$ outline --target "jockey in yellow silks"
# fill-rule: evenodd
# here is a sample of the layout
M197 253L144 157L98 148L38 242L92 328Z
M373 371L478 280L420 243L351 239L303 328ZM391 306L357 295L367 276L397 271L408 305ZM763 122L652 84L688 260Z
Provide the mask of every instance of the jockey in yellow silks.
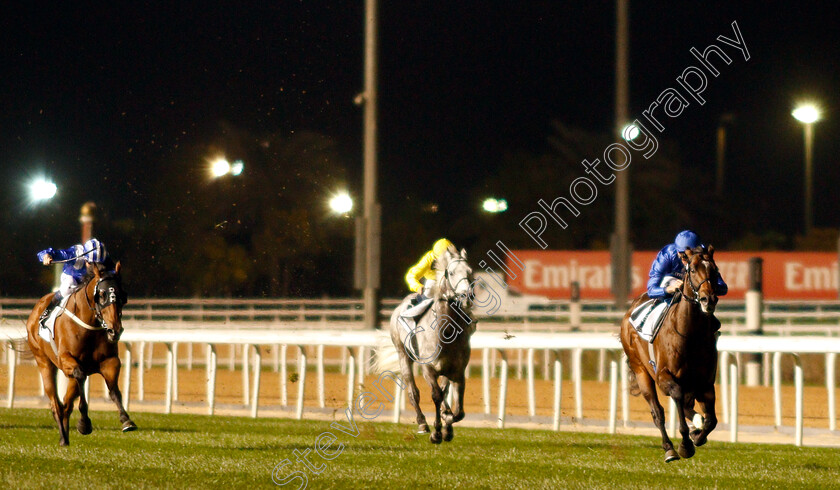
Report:
M434 267L435 260L441 256L453 244L447 238L441 238L435 242L431 250L425 253L419 261L409 269L405 277L406 283L411 291L418 293L416 297L412 300L412 305L418 304L428 298L424 293L429 287L433 285L436 278Z

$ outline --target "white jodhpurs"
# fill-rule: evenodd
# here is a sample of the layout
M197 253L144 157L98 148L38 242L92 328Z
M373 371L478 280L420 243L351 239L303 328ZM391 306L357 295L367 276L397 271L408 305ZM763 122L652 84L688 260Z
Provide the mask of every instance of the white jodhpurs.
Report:
M60 283L59 292L62 298L66 298L76 290L78 286L78 282L73 276L63 273L62 273L60 277Z

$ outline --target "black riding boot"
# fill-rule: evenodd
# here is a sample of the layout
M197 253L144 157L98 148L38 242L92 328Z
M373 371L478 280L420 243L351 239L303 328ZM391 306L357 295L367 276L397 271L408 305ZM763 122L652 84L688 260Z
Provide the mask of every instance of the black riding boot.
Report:
M45 323L52 311L61 301L61 297L60 293L56 292L49 304L47 306L39 319L39 323L41 327L46 327Z

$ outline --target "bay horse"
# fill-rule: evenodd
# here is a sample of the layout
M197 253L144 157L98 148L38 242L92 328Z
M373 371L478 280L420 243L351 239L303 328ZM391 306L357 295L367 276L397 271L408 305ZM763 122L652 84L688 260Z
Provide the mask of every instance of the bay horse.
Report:
M118 349L118 341L123 329L121 322L122 307L128 301L122 286L120 273L121 265L118 261L113 272L101 270L99 265L89 264L87 273L81 284L70 296L61 315L56 318L54 329L54 344L43 339L39 334L39 319L46 306L50 303L54 293L47 294L38 301L27 320L27 335L28 345L36 360L43 382L45 393L49 400L53 416L58 426L61 446L69 445L69 421L75 399L79 398L79 411L81 416L77 424L77 431L85 436L93 431L88 412L88 404L84 394L84 384L87 377L99 372L105 380L111 399L118 408L123 432L136 430L136 426L124 409L118 383L121 365ZM58 369L70 379L63 404L56 393L56 376Z
M437 444L451 441L454 436L452 424L463 419L465 415L463 404L465 384L465 372L471 355L470 336L475 332L475 325L470 315L472 300L471 292L472 270L468 264L466 250L459 251L451 245L435 262L436 281L430 292L434 302L418 319L410 332L400 315L408 308L416 293L408 294L392 313L389 326L391 346L381 346L377 351L377 372L382 372L398 368L392 352L395 348L402 379L407 385L409 399L415 410L419 433L431 432L419 404L419 392L414 378L413 365L419 363L423 376L431 388L431 396L435 406L434 432L430 434L430 442ZM452 389L452 407L445 399Z
M640 391L650 406L653 421L661 433L666 462L693 457L696 446L702 446L717 423L715 411L715 380L718 357L716 334L712 318L718 299L714 289L719 273L713 258L715 248L710 245L707 249L700 247L679 252L683 267L683 283L664 319L661 328L653 342L654 364L650 363L649 344L639 336L630 323L630 315L637 305L648 299L646 292L636 299L622 320L620 336L630 370L631 380L631 393L638 395ZM675 402L682 440L677 453L666 431L663 410L656 392L657 386ZM701 403L705 417L701 425L690 433L686 420L698 415L693 409L695 400Z

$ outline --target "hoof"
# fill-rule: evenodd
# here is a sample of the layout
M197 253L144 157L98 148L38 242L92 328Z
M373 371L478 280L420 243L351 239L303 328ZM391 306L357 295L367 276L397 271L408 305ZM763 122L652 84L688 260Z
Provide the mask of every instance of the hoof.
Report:
M700 435L702 431L698 430L696 430L691 432L691 438L694 443L695 446L698 447L702 446L707 442L707 438L705 437L700 438Z
M691 458L695 453L695 447L693 443L689 440L679 445L678 449L679 455L683 458Z
M443 433L443 440L446 442L451 442L454 437L454 432L450 426L448 429L444 428Z
M90 419L80 418L77 424L77 431L83 435L88 435L93 431Z
M425 424L419 424L418 429L418 434L430 433L430 430L428 425L424 423Z
M137 426L130 420L123 423L122 428L122 432L128 432L137 430Z
M62 446L69 446L69 441L64 439L60 439L59 445Z
M674 449L669 449L665 454L665 462L667 463L681 459L680 458L680 457Z
M442 441L442 437L440 432L436 432L431 434L430 438L430 442L434 444L440 444Z
M453 417L453 422L458 422L464 419L465 415L465 413L466 412L462 411L461 412Z

